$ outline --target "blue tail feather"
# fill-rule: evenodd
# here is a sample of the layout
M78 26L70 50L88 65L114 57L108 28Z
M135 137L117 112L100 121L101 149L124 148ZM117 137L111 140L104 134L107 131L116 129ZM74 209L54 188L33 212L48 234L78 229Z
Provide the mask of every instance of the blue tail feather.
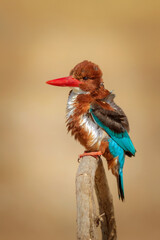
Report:
M109 138L108 137L109 148L110 152L114 158L118 156L118 177L116 174L117 178L117 184L119 197L123 202L124 198L124 193L123 176L123 168L125 159L125 155L124 151L113 139Z
M119 171L118 182L118 189L119 197L123 202L124 198L124 192L123 177L123 172L121 171Z

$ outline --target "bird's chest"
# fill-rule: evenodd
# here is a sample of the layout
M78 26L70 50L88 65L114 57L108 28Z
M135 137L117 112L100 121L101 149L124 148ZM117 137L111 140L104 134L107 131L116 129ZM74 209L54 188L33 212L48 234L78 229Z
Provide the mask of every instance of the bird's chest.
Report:
M73 92L70 93L67 104L67 121L68 131L71 131L71 134L75 136L75 138L79 140L79 142L89 150L91 149L98 150L99 147L104 135L103 131L93 120L90 113L87 111L78 111L78 109L76 107L76 102L77 94L76 94ZM82 109L83 107L83 103L81 107Z

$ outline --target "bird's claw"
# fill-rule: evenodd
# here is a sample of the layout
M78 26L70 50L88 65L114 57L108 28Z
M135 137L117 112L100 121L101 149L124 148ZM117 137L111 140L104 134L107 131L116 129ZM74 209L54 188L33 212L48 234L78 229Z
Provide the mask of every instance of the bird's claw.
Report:
M100 158L102 154L100 151L98 152L84 152L84 153L79 155L78 160L79 163L80 161L80 159L85 156L90 156L94 157L98 160L100 160Z

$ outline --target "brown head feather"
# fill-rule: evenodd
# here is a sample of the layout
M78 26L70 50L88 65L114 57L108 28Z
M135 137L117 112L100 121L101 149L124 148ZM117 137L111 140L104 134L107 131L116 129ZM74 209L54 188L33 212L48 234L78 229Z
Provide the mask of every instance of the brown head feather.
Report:
M90 92L95 91L100 88L103 84L102 76L102 72L99 67L99 66L89 61L86 60L78 64L71 70L70 75L79 80L82 84L80 84L80 88L84 91L88 91Z

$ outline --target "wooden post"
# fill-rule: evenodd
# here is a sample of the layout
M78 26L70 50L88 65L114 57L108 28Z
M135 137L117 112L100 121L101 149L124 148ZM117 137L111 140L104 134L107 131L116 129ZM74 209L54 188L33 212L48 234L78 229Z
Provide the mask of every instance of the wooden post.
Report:
M114 213L113 200L109 188L105 173L101 159L97 159L93 157L89 156L84 156L86 157L81 158L78 170L76 176L76 188L77 210L77 240L98 240L97 233L96 229L101 221L102 239L105 240L117 240L116 227ZM100 216L96 215L96 210L94 196L94 189L95 187L98 202L99 206L99 215Z

